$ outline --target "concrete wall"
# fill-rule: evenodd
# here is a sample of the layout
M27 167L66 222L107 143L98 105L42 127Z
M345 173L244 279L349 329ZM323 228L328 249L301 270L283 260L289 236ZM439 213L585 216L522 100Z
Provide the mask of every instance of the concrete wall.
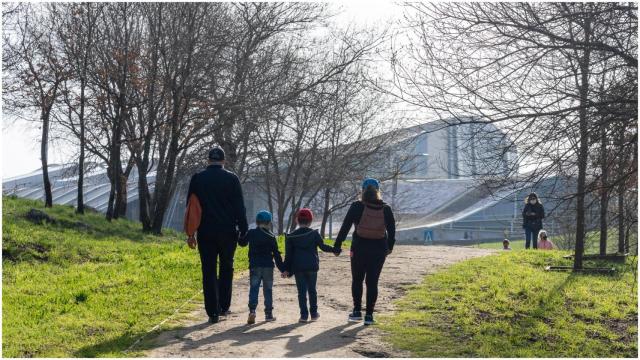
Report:
M399 230L396 233L396 242L399 244L418 244L431 245L455 243L468 244L473 244L479 242L498 241L504 238L504 232L495 230L472 230L452 229L444 227L436 227L432 228L423 227L411 229Z

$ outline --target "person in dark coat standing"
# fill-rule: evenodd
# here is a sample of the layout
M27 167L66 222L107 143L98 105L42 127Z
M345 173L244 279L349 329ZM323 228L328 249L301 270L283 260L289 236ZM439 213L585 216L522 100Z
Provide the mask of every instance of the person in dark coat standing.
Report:
M189 246L193 248L198 247L202 266L204 299L206 312L209 317L209 322L214 323L218 322L220 315L228 315L230 306L232 294L233 268L234 257L239 238L243 238L248 230L248 225L241 186L239 179L233 172L224 169L225 159L225 153L221 148L217 147L209 151L207 168L193 176L190 182L187 199L187 210L185 214L185 229L187 233ZM219 262L219 275L217 271L217 262ZM197 241L195 236L197 230Z
M537 195L532 192L525 200L525 205L522 213L523 219L523 227L525 231L525 248L529 249L532 241L534 249L537 249L537 243L538 235L543 226L542 224L542 220L545 216L544 208Z

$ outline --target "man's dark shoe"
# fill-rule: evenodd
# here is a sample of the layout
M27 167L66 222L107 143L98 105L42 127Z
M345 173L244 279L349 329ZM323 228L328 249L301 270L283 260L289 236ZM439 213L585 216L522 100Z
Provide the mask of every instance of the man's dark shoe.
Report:
M348 320L352 322L359 321L363 320L361 311L356 311L354 310L353 312L349 314Z
M316 321L320 318L320 314L318 313L314 313L316 314L311 314L310 322L311 321Z
M229 316L231 313L231 311L227 309L228 310L224 310L220 312L220 316Z
M375 322L373 318L373 315L367 314L364 319L364 325L371 325L375 324Z
M299 323L305 323L309 322L308 315L306 316L302 316L302 314L299 320Z
M219 322L219 316L217 315L212 315L214 316L210 316L208 320L209 323L214 324Z

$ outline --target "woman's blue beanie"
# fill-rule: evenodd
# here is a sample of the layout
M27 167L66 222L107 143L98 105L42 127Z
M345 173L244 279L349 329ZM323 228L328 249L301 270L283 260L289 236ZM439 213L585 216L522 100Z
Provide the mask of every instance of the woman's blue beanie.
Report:
M379 189L379 181L376 179L372 178L368 178L364 180L362 184L362 189L365 190L368 186L372 186L376 189Z
M263 210L262 210L258 212L256 216L256 222L263 223L267 223L272 221L272 215L269 211Z

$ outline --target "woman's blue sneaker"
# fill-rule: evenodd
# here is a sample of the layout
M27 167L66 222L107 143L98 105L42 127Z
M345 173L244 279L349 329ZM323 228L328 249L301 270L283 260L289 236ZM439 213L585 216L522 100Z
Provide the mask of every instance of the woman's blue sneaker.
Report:
M372 315L366 314L364 320L364 325L371 325L375 324L375 322Z
M348 320L352 322L359 321L363 320L362 319L362 316L361 311L356 311L354 310L353 312L349 314Z

